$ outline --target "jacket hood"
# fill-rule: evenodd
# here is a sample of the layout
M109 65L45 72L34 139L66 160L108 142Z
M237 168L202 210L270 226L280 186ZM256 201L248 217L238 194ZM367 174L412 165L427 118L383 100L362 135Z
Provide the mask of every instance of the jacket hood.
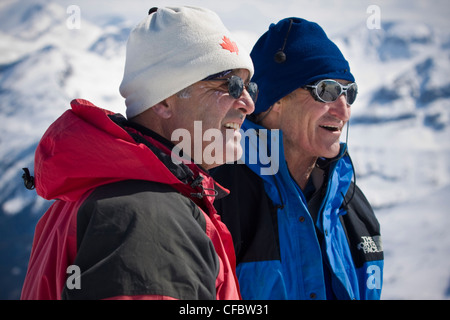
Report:
M176 177L149 147L141 142L137 142L125 129L114 122L111 118L112 112L97 107L85 100L79 99L71 101L71 110L68 110L49 127L43 136L37 148L35 158L35 184L37 193L45 199L59 199L67 201L74 201L90 190L101 185L131 179L152 181L171 185L178 190L192 191L198 184L192 186ZM202 185L214 185L214 181L204 172ZM192 176L198 175L202 172L197 166L193 165L188 168L193 169Z
M278 188L296 188L297 186L293 181L290 174L284 154L283 138L281 130L269 130L247 119L243 123L242 128L249 139L249 143L242 139L243 146L243 158L240 160L245 163L251 170L261 177L264 182L272 201L278 205L283 205L283 201ZM323 170L328 171L329 175L328 188L334 188L340 191L335 194L346 194L354 175L352 163L345 143L341 143L339 155L332 159L324 158L319 158L315 164ZM252 139L252 136L259 137ZM343 197L337 200L342 201Z

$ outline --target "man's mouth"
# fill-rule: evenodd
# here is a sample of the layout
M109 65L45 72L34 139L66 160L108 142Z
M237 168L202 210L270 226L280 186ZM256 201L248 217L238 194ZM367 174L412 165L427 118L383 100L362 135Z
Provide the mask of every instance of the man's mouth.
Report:
M223 126L228 129L232 129L236 130L236 131L240 129L240 124L236 123L235 123L229 122L231 123L227 123Z
M320 125L320 127L328 131L332 132L336 132L341 131L341 128L339 126L327 125Z

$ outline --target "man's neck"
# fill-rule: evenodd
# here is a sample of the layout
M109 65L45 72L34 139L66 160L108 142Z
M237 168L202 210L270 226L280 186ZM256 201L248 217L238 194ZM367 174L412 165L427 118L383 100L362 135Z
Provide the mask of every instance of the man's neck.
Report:
M313 157L306 155L297 149L291 148L285 148L285 156L289 171L291 175L301 189L304 190L314 168L316 163L317 157Z

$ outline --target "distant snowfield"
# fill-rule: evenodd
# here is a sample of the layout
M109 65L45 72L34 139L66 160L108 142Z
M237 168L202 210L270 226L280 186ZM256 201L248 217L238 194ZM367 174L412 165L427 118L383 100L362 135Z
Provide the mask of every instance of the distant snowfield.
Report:
M286 17L297 16L319 22L340 47L349 61L360 88L360 94L352 109L353 114L349 136L349 150L355 165L358 183L373 206L381 224L385 258L383 299L450 299L450 206L450 34L447 21L448 1L435 0L431 2L396 0L371 1L381 9L381 22L394 21L378 30L369 30L366 25L368 3L359 0L313 1L282 0L275 2L269 0L227 1L225 6L219 1L184 0L169 2L174 5L200 5L214 9L248 50L270 24ZM67 30L66 23L68 16L66 9L72 2L68 0L55 2L49 6L30 6L50 1L21 1L5 0L0 5L0 133L0 212L9 219L23 214L23 210L30 207L35 215L40 215L46 203L32 192L24 190L20 177L23 166L32 168L34 148L48 125L67 109L72 98L84 98L101 107L124 114L125 108L118 91L123 72L126 37L129 31L148 11L148 1L138 0L123 2L78 0L82 18L80 30ZM8 270L11 274L0 275L0 280L13 278L22 281L26 266L9 265L10 257L0 256L0 271ZM11 246L10 239L4 239L0 231L0 249ZM0 216L0 229L9 230L23 226L3 225ZM155 1L150 6L168 5L169 1ZM7 6L16 3L15 10L5 12ZM29 250L29 244L21 250Z
M377 215L382 226L383 244L385 251L385 272L382 299L448 299L450 295L450 261L448 257L450 252L450 235L448 231L450 227L448 204L450 192L450 185L428 195L398 206L377 211Z
M396 123L368 127L362 126L351 127L349 147L357 172L357 182L373 206L380 222L385 256L384 281L382 299L450 299L450 293L450 216L449 202L450 196L450 150L448 143L450 136L448 128L439 134L434 134L422 126L416 126L414 121L400 125Z

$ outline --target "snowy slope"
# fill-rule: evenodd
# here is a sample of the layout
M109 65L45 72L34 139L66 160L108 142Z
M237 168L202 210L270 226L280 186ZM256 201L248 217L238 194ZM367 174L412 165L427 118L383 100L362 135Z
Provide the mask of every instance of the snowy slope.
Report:
M105 33L100 34L99 28L85 22L82 30L69 30L65 25L66 13L64 9L55 4L51 3L47 5L34 5L28 11L22 6L11 6L17 17L7 10L0 12L1 28L9 34L0 34L11 41L7 52L0 59L4 61L0 68L1 108L0 119L3 125L0 129L2 144L0 151L0 166L5 172L0 179L0 200L3 204L2 209L8 214L15 214L28 204L16 200L10 183L17 177L17 173L24 165L31 166L32 150L45 130L69 105L70 100L77 97L83 97L113 110L122 111L119 106L123 105L117 90L123 68L122 58L108 59L98 53L99 42L105 41ZM20 16L30 11L41 18L37 22L33 19L24 26L19 22L26 19ZM34 25L40 26L43 22L48 26L42 31ZM20 27L16 29L10 27L17 22ZM22 195L20 191L17 195L21 200ZM10 62L10 57L18 57ZM27 34L26 30L35 30Z
M9 1L8 6L3 3L0 10L0 123L0 188L0 299L10 299L19 297L21 284L26 271L26 266L36 221L50 203L36 196L36 192L26 190L21 180L22 168L27 167L33 170L34 151L40 138L48 126L67 109L72 99L81 97L117 112L123 112L124 108L118 89L123 70L124 41L120 37L124 32L118 27L101 28L84 21L81 29L69 30L66 25L67 14L65 8L47 1L33 1L24 6L24 1ZM108 38L111 34L115 36L115 43L108 45Z
M386 22L384 28L380 30L362 29L356 36L343 38L338 40L350 58L355 75L360 84L360 95L352 110L350 137L350 146L356 163L361 184L370 188L367 193L375 206L384 207L412 199L444 187L450 183L449 169L450 135L450 77L450 33L443 33L427 23L399 22ZM382 183L388 184L388 188L379 189Z
M352 109L353 114L350 128L349 147L356 167L357 181L373 205L381 223L386 257L383 299L450 299L450 239L445 231L450 227L447 199L450 195L450 46L450 34L430 21L418 23L409 19L383 20L382 28L373 30L359 26L350 25L332 36L349 60L360 87L360 95ZM95 24L83 18L81 29L69 29L66 25L68 15L65 7L51 1L8 1L0 2L0 138L0 261L0 299L13 299L18 297L25 272L35 224L39 217L50 203L36 197L35 192L26 190L20 178L24 167L33 168L33 153L40 138L50 123L69 107L72 98L85 98L102 107L124 114L124 103L118 92L123 70L126 38L133 24L119 9ZM254 32L236 20L230 20L246 47L251 48L256 38ZM262 5L253 13L263 21L273 21L267 8ZM233 2L232 7L218 14L229 18L239 5ZM273 12L274 15L292 16L293 3L286 12ZM250 1L245 7L250 10L252 5Z
M349 57L360 86L361 95L354 106L350 129L350 150L357 170L357 181L375 208L382 227L385 252L385 270L383 299L450 299L450 239L447 233L450 226L448 198L450 194L450 77L450 36L429 23L405 21L391 21L385 23L381 30L362 29L353 37L345 36L339 40Z
M448 257L450 250L450 242L448 210L448 198L450 194L450 187L448 186L439 189L430 195L418 197L403 204L377 211L378 217L383 227L382 231L384 235L383 245L386 249L385 254L385 270L383 299L450 299L450 263Z

